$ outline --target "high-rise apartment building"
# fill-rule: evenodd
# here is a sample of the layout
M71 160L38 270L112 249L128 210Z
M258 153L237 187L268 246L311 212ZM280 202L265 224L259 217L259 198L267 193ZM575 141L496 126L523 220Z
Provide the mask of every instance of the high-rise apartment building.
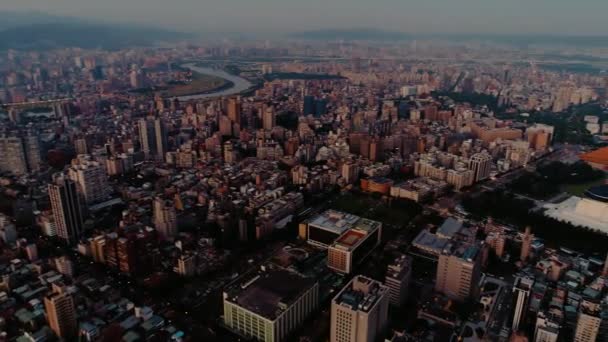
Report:
M41 165L40 147L38 137L29 132L25 135L19 134L16 136L0 136L0 171L10 172L16 175L22 175L39 170Z
M263 113L262 121L263 125L263 129L269 131L273 129L276 125L276 114L274 108L275 107L267 107Z
M197 256L191 253L187 253L180 256L177 261L176 273L182 276L187 277L195 275L197 270Z
M534 279L526 277L518 277L515 281L513 288L513 314L511 327L512 331L518 331L520 328L522 323L525 319L526 312L527 313L531 290L534 283Z
M389 265L385 279L385 284L389 289L389 293L390 303L398 307L402 305L407 298L411 276L412 266L412 258L406 255L402 255L395 259L393 263Z
M372 342L382 338L385 332L387 321L389 301L389 288L377 281L361 276L357 276L344 287L332 301L331 310L330 342Z
M76 336L78 330L75 306L73 298L70 294L61 290L44 298L44 302L47 319L50 327L57 336L65 340L70 340Z
M450 242L445 247L439 257L437 269L435 290L444 294L451 299L461 301L465 301L471 298L476 294L481 272L481 250L480 246L466 243Z
M69 244L75 244L80 237L83 227L83 213L76 183L70 179L66 178L64 174L58 174L54 176L54 182L48 186L48 190L57 236L64 240Z
M600 316L600 305L597 303L593 303L585 301L580 305L578 318L574 335L574 342L585 342L596 341L598 336L602 320Z
M73 277L74 275L74 266L72 260L66 256L61 256L63 257L56 258L55 261L55 265L58 272L64 275L69 277Z
M533 243L534 236L531 232L531 228L530 227L526 227L525 232L522 238L522 243L520 256L520 260L523 262L527 261L529 259L532 246L532 241Z
M118 263L118 267L121 273L133 273L136 268L136 258L137 256L136 243L135 239L131 238L119 238L116 242L116 248Z
M544 312L538 312L537 316L534 335L534 342L557 342L560 328L559 324L552 320L547 317Z
M241 124L241 104L239 98L234 97L236 98L231 98L228 100L227 111L228 117L232 123Z
M469 165L469 169L473 171L475 183L488 178L490 174L492 162L492 157L488 153L484 152L485 153L478 153L473 155L470 160Z
M160 160L164 159L165 154L168 148L166 127L164 121L160 118L149 117L147 118L141 118L138 122L140 145L142 150L148 158L153 157Z
M111 190L107 180L106 166L99 162L91 160L91 159L85 156L80 156L80 157L72 161L72 165L68 171L69 178L75 182L76 182L79 193L81 194L88 205L105 201L109 197Z
M178 232L177 222L176 211L171 201L165 200L160 197L156 197L153 203L153 219L155 227L159 234L162 239L172 240L177 234Z

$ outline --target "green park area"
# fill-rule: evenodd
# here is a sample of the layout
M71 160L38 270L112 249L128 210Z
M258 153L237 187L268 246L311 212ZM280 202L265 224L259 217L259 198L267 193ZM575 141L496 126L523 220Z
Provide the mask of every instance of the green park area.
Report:
M605 184L608 179L605 177L597 179L592 181L583 183L575 184L566 184L561 187L563 191L575 196L583 196L588 189L592 187L600 185Z
M192 81L188 83L180 83L172 85L166 90L166 96L174 97L177 96L184 96L204 93L223 88L229 85L230 82L220 77L209 75L193 72L192 75Z
M352 191L344 193L336 198L332 206L333 209L350 213L355 215L382 222L389 225L400 227L407 225L412 219L422 211L421 206L414 202L409 200L393 199L389 201L378 194L369 194Z

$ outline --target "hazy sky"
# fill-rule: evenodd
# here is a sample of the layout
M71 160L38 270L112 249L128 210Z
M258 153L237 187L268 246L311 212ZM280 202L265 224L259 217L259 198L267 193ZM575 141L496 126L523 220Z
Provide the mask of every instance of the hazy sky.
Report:
M370 28L387 29L415 33L525 33L586 34L601 35L608 34L608 0L0 0L0 10L38 10L57 14L151 24L185 30L201 31L206 30L236 32L242 31L251 32L285 32L331 28Z

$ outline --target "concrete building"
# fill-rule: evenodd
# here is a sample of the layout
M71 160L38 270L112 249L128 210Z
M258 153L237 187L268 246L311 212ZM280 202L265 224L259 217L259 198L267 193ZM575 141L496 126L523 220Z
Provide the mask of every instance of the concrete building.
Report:
M73 161L72 164L68 171L69 178L75 182L76 182L79 193L81 193L87 204L92 204L105 201L109 197L111 190L107 180L107 175L105 166L101 163L90 159L84 156L81 156Z
M600 316L600 308L599 304L587 302L586 301L581 304L573 340L575 342L583 342L596 341L598 336L601 323L602 320Z
M526 227L525 232L522 238L522 244L520 256L520 261L525 262L529 259L532 246L532 243L534 239L534 235L530 233L532 232L530 227Z
M61 292L56 292L44 298L44 302L47 319L50 327L57 336L65 340L70 340L76 336L78 330L76 312L73 297L66 292L60 291Z
M142 150L148 158L153 157L162 160L167 150L167 133L164 121L160 118L149 117L147 118L141 118L138 122L139 135L140 145Z
M178 232L177 222L176 211L171 201L165 200L159 197L156 197L153 202L153 220L155 227L159 234L162 239L172 240L177 234Z
M385 284L389 289L389 295L390 303L395 306L400 307L405 301L407 299L412 269L412 258L406 255L402 255L395 259L393 263L389 265L385 279Z
M437 269L435 290L444 294L451 299L459 301L465 301L471 298L476 294L481 272L481 246L455 242L449 242L445 247L439 257Z
M310 220L307 225L306 239L309 244L323 248L327 248L345 232L353 226L360 219L358 216L333 210L328 210Z
M328 267L340 273L348 274L352 272L354 267L359 264L380 244L381 240L382 224L379 222L361 218L348 230L341 235L328 249Z
M469 168L474 174L474 181L477 182L484 180L488 178L490 174L492 163L492 157L486 152L478 153L473 155L470 160L469 164Z
M534 342L557 342L560 328L559 324L549 319L543 312L538 312L537 317L534 335Z
M519 331L522 321L524 321L526 313L528 309L528 305L531 291L534 283L534 279L526 277L518 277L515 281L513 288L513 314L511 327L512 331Z
M74 267L73 263L71 259L65 256L60 257L54 260L57 271L62 274L71 278L74 274Z
M263 129L269 131L273 129L276 125L276 114L274 108L275 107L268 107L263 113L262 119L263 125Z
M227 327L246 338L251 338L265 342L279 342L286 341L291 333L300 326L319 305L319 290L318 283L314 279L305 277L295 272L265 264L259 271L250 273L231 284L225 291L223 297L224 312L223 321Z
M83 214L79 196L77 190L76 182L66 178L63 174L58 174L54 176L54 183L48 185L48 191L57 234L59 237L69 244L75 244L80 237L81 232L83 228Z
M41 165L40 147L38 137L29 132L25 134L20 133L15 136L7 136L9 135L0 136L0 171L10 172L16 175L23 175L31 172L35 172L39 170Z
M389 288L377 281L361 276L357 276L344 287L332 301L331 310L330 342L372 342L380 339L384 337L387 320L389 301Z
M235 98L231 98L228 100L227 109L227 115L231 122L241 125L241 106L239 98L233 97Z
M197 255L190 253L181 255L178 259L176 269L176 273L182 276L187 277L195 275L197 272Z

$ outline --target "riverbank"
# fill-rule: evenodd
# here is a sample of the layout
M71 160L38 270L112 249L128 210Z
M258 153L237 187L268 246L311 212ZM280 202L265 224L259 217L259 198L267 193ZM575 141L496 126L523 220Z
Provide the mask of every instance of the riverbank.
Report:
M170 86L163 94L164 97L175 97L202 94L206 94L224 90L233 87L234 83L220 77L205 74L193 71L192 74L192 81L187 84L181 84Z
M212 90L207 90L202 92L198 92L195 94L179 95L178 98L180 101L184 101L216 97L223 96L227 96L244 93L254 87L254 84L243 78L235 75L230 74L223 70L200 66L195 63L187 63L180 66L189 69L194 73L222 79L226 83Z

